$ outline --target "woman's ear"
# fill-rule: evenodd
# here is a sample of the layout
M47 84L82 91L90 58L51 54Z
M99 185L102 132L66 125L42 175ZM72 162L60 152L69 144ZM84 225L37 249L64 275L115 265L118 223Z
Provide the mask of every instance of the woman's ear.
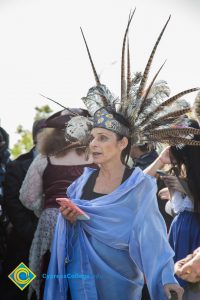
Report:
M123 137L119 142L120 143L120 147L121 151L127 147L128 143L128 138L127 137Z

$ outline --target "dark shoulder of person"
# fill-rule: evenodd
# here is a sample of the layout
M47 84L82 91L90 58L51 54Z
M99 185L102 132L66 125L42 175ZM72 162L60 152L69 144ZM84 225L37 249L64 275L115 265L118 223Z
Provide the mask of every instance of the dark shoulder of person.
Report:
M7 166L8 171L9 170L14 169L20 169L20 171L24 173L24 176L33 160L34 157L33 150L32 148L30 151L24 154L22 154L19 156L14 160L9 162Z

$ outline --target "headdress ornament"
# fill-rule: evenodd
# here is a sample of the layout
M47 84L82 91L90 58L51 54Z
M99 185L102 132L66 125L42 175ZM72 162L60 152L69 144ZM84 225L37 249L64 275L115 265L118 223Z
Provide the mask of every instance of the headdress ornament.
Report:
M200 92L198 92L198 94L196 96L193 107L194 113L195 116L199 123L200 125Z
M112 112L109 112L109 111L108 107L107 109L103 107L101 108L95 112L93 122L93 127L98 127L107 129L119 134L123 136L129 137L129 135L130 131L128 127L122 124L117 120L115 118Z
M131 78L128 32L131 22L135 12L135 9L129 16L128 22L123 39L121 62L121 97L115 97L106 86L101 83L96 71L82 28L81 31L87 50L96 82L96 86L89 89L87 96L82 98L83 101L93 119L95 127L101 127L132 138L132 143L137 144L143 144L147 142L157 143L155 142L168 143L172 145L179 143L195 145L200 145L200 143L189 138L190 134L194 134L193 130L187 126L187 118L186 113L190 112L191 108L188 102L181 97L187 94L199 90L199 88L194 88L183 91L169 98L170 93L170 89L165 81L156 81L157 77L164 65L161 66L148 86L146 88L150 68L157 48L171 17L169 17L157 39L149 58L143 74L138 72ZM121 124L115 117L112 111L121 115L130 124L127 127ZM125 52L127 52L127 76L125 76ZM200 134L200 130L196 130L195 134Z

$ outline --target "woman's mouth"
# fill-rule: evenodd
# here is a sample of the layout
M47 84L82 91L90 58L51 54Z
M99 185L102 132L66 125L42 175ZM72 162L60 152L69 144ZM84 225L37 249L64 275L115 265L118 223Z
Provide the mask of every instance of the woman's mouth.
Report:
M93 157L97 157L103 153L98 152L94 152L92 153Z

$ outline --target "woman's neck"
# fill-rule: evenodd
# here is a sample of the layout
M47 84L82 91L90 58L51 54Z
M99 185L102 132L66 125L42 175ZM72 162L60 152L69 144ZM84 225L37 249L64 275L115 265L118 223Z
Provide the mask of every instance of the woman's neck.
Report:
M103 164L100 165L99 177L100 176L107 177L109 180L109 178L113 178L117 177L122 174L122 176L123 176L125 168L125 164L124 166L121 161L117 162L110 162Z
M97 193L104 194L108 194L112 193L115 189L119 187L122 181L125 169L125 165L124 165L120 162L115 162L114 164L112 163L101 164L99 173L96 179L96 180L93 191Z

